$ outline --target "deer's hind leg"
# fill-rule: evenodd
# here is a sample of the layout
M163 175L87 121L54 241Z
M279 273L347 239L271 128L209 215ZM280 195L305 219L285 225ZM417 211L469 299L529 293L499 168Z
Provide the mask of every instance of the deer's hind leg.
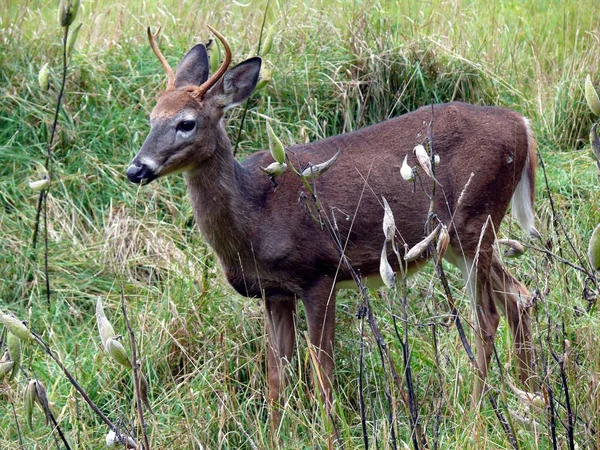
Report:
M531 332L531 322L529 301L530 295L526 287L522 284L507 271L496 254L494 253L492 261L491 271L492 293L496 304L505 314L513 336L514 351L518 361L521 379L524 385L531 390L537 390L538 384L535 378L534 362L535 358Z

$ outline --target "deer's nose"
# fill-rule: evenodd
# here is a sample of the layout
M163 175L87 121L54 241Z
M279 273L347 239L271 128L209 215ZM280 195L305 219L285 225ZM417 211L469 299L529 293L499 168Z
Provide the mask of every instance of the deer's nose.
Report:
M152 169L146 165L142 163L136 158L132 161L130 165L127 169L126 174L129 180L134 183L139 184L145 185L157 178Z

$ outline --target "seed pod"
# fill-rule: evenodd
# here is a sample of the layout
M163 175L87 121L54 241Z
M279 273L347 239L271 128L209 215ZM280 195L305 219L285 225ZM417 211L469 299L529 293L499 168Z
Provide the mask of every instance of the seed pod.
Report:
M221 60L221 52L219 44L217 40L212 40L209 49L210 50L209 57L209 61L210 69L211 73L215 73L219 68Z
M29 188L34 191L37 192L48 188L50 184L50 181L47 177L46 179L42 179L34 181L30 181L29 184Z
M5 354L0 362L0 381L4 379L5 376L11 373L12 373L14 366L14 361L8 359L8 354L6 351Z
M19 320L5 313L0 310L0 323L4 324L7 329L14 335L18 338L25 341L34 339L26 325Z
M98 297L96 305L96 317L97 325L102 342L102 343L106 350L106 343L109 338L115 338L116 334L111 324L106 317L104 311L101 298Z
M423 145L418 144L414 149L415 154L418 162L424 171L430 178L434 179L434 178L431 166L431 161L428 154Z
M35 392L34 401L40 405L45 414L45 422L47 426L51 421L51 413L49 403L47 396L47 392L43 384L38 380L36 380L35 385Z
M67 44L66 49L67 57L70 57L72 53L77 37L79 31L83 23L79 23L75 28L69 35L67 39Z
M508 249L504 253L504 257L518 257L522 255L525 251L525 249L521 243L515 240L509 239L498 239L497 242L503 245L508 246Z
M437 259L438 265L447 250L450 240L450 238L447 227L444 225L442 225L438 238L436 249L438 260Z
M61 27L71 26L77 15L80 4L80 0L61 0L59 5L57 18Z
M380 259L380 274L383 281L385 285L388 289L392 289L396 283L396 275L388 261L387 256L387 246L384 242Z
M114 338L108 338L105 345L105 349L108 354L117 362L122 365L128 368L132 368L129 358L123 345Z
M600 137L598 136L597 127L598 123L594 123L590 131L590 143L595 156L598 161L597 162L599 168L600 170Z
M262 68L260 75L260 79L257 84L255 88L255 92L256 91L263 89L269 84L272 79L272 74L271 70L264 68L263 70Z
M153 411L151 407L150 403L148 399L148 393L149 385L147 380L143 372L140 371L139 375L140 396L143 403L149 411L153 414Z
M28 382L28 383L24 393L24 408L28 425L31 430L33 430L32 419L34 405L36 393L35 385L37 380L33 379Z
M590 239L588 249L588 257L593 268L596 271L600 270L600 223L595 228Z
M413 169L408 165L407 160L408 155L406 155L403 161L400 171L402 178L407 181L410 181L414 179Z
M48 62L41 67L39 72L38 75L38 82L41 90L44 92L48 91L49 87L49 73Z
M407 252L404 257L404 261L411 261L421 256L427 249L427 248L440 231L441 227L441 224L437 224L439 225L424 239L418 243Z
M287 164L285 163L274 162L265 168L260 167L262 171L271 176L276 176L281 175L285 172L287 168Z
M392 242L395 232L395 222L394 218L393 213L385 197L382 198L384 205L383 231L387 242Z
M285 163L285 149L282 143L279 139L275 134L269 122L266 122L267 132L269 137L269 141L270 151L272 156L275 161L281 164Z
M597 92L592 83L590 75L588 74L585 80L585 97L588 104L591 110L596 116L600 116L600 99Z
M276 33L275 27L271 27L268 31L263 44L260 52L260 56L264 58L270 51L272 48L273 40Z
M328 160L322 163L314 165L312 164L302 171L301 176L305 178L316 178L324 173L331 168L341 153L341 150L338 149L336 153Z
M11 359L14 363L9 380L12 380L17 374L19 370L21 362L22 350L21 344L21 340L9 331L7 334L7 346L9 355Z

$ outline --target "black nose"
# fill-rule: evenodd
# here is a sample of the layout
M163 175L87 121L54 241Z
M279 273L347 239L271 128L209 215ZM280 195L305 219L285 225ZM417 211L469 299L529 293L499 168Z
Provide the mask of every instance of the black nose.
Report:
M147 166L141 163L136 159L134 159L128 168L126 174L129 180L134 183L144 185L149 183L157 178L151 169Z

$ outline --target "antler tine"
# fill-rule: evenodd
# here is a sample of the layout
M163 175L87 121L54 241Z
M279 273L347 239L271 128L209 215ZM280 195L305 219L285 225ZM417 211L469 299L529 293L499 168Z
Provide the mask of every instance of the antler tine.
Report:
M217 71L205 82L193 90L192 96L197 97L201 97L223 76L227 69L231 61L231 50L229 45L227 41L223 35L222 35L215 29L209 25L206 25L211 31L221 42L225 50L225 55L223 63Z
M147 30L148 39L152 49L157 57L161 63L166 72L167 76L167 85L166 90L170 90L175 89L175 75L172 69L159 48L156 39L161 31L161 27L158 28L157 33L153 35L149 26Z

